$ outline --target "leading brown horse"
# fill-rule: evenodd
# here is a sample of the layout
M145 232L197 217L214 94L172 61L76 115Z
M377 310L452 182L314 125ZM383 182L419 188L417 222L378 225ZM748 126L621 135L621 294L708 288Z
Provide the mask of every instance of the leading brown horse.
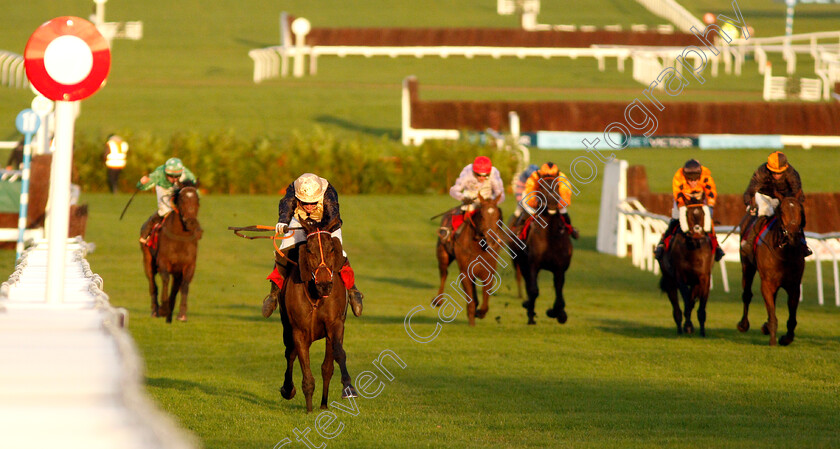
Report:
M794 330L797 324L796 315L800 299L800 286L804 270L804 255L799 239L803 238L801 226L802 206L795 197L781 198L773 218L769 220L754 242L744 242L755 249L741 247L743 317L736 327L742 332L749 330L748 311L752 296L752 283L757 270L761 279L761 291L769 318L762 327L762 332L770 336L769 345L776 346L776 334L778 325L775 301L779 288L787 291L789 316L787 323L787 333L778 339L778 343L784 346L789 345L794 339ZM742 229L742 242L746 232Z
M700 202L686 205L685 218L681 217L681 229L684 225L686 232L677 231L671 238L666 251L659 262L661 272L660 287L668 296L672 306L673 318L676 324L678 334L684 333L691 334L695 331L690 317L695 304L698 303L697 317L699 322L701 336L705 336L706 307L710 289L712 264L714 260L711 238L711 219L709 209ZM684 313L680 309L678 292L682 295L684 306Z
M299 359L302 375L302 386L306 401L307 412L313 411L314 378L311 371L309 351L312 342L326 338L324 360L321 367L323 386L321 409L328 408L328 393L335 362L339 365L343 387L342 398L356 397L357 393L351 382L351 377L346 366L346 354L343 347L344 327L347 309L347 299L345 286L339 274L345 259L341 243L337 237L332 237L328 231L321 230L311 223L305 221L302 225L308 240L298 248L298 260L285 285L280 308L287 365L281 395L286 399L292 399L296 392L292 376L295 356Z
M461 286L467 302L468 320L470 326L475 326L475 318L483 319L489 309L489 295L496 289L499 278L495 270L501 241L499 239L501 234L499 224L502 214L498 206L499 200L485 199L479 195L474 211L466 215L464 221L449 247L439 237L436 248L440 278L440 288L432 305L440 306L442 302L440 298L444 290L449 266L453 260L457 260L460 271ZM479 280L482 287L482 307L477 308L478 297L476 283Z
M172 195L173 211L164 217L157 235L157 248L152 248L141 242L141 250L143 254L144 270L149 283L149 291L151 298L151 313L153 317L166 317L166 322L171 323L177 294L180 290L181 298L179 313L177 317L178 321L186 321L189 285L194 275L196 265L198 241L201 237L203 232L198 221L199 197L196 187L190 183L186 183ZM149 236L150 217L141 228L141 236ZM159 274L161 279L160 304L158 302L158 287L154 276ZM171 277L171 292L169 286Z
M524 250L514 245L514 261L517 271L524 277L528 299L522 302L522 306L527 310L528 324L535 324L535 301L539 295L538 276L540 270L552 271L553 275L555 298L553 306L546 312L548 317L555 319L563 325L567 320L563 290L566 272L570 266L573 250L570 233L570 227L560 212L560 206L556 195L549 191L556 188L557 178L544 177L541 181L537 190L545 203L536 209L535 214L528 218Z

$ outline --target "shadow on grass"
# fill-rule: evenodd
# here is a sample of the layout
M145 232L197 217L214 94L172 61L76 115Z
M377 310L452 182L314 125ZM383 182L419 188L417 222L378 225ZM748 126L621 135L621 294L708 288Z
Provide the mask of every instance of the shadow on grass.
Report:
M209 396L224 398L236 398L244 402L250 403L260 407L276 410L293 409L305 410L305 403L297 403L293 400L288 403L279 395L279 386L272 391L276 391L276 397L268 398L263 397L241 390L243 389L222 388L211 385L194 382L186 380L163 377L146 378L146 384L150 387L173 390L180 392L193 390L197 390Z
M396 285L402 287L413 289L431 290L437 287L438 284L421 281L417 279L409 278L386 277L366 276L357 276L358 279L369 281L385 283Z
M370 127L351 122L342 118L329 115L321 115L315 118L316 123L336 126L351 131L358 132L378 137L384 136L393 140L398 140L400 137L400 133L398 130L390 128Z
M706 326L706 337L699 336L699 324L695 316L692 320L695 327L695 334L677 334L676 325L672 320L669 325L659 326L652 326L624 320L607 319L595 320L601 323L595 327L604 332L631 338L697 338L705 340L723 340L738 344L753 345L768 345L769 337L761 333L761 326L765 321L751 322L752 328L746 333L739 332L734 321L731 327L714 327ZM840 337L824 337L807 334L803 336L801 332L796 335L793 345L797 343L819 346L840 343ZM786 331L784 321L780 317L777 338L783 335Z

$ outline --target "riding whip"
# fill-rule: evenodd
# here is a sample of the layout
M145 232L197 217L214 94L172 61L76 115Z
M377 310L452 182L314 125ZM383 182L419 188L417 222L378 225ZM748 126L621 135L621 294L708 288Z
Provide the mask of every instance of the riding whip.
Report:
M744 225L745 219L749 217L751 211L748 209L744 216L742 218L737 226L732 228L721 241L721 244L726 241L726 240L735 230L740 228Z
M277 238L282 239L287 237L279 237L275 235L267 236L248 236L240 233L243 232L271 232L276 233L276 229L275 226L253 225L254 226L236 227L231 226L226 229L234 231L234 235L251 240L256 239L273 239ZM302 227L290 227L288 231L302 230Z
M138 188L130 198L123 210L119 218L121 221L128 208L131 203L136 195L138 193L142 190Z
M465 202L460 205L454 207L442 213L436 215L430 218L430 220L433 220L449 213L461 208L463 206L467 204L471 204L473 202L471 201L469 202Z

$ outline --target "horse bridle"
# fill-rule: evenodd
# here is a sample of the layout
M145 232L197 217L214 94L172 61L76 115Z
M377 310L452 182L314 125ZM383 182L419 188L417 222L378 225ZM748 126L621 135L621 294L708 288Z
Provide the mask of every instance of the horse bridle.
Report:
M333 277L333 272L326 263L323 251L323 246L321 241L320 234L331 234L329 231L319 230L306 235L307 239L314 234L318 234L317 236L319 245L320 263L312 273L312 280L315 281L317 273L321 268L326 269L329 275L329 280L332 281Z

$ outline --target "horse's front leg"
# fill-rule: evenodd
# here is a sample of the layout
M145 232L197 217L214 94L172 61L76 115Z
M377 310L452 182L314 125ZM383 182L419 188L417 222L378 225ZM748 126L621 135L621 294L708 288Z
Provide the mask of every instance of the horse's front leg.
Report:
M295 341L293 335L293 328L289 321L288 315L281 303L281 320L283 328L283 339L285 350L286 367L283 385L280 390L282 398L289 400L295 396L296 392L293 380L293 370L296 353Z
M752 285L756 272L756 266L746 260L744 254L741 255L742 277L742 291L743 313L741 321L737 325L737 329L741 332L745 332L749 330L750 326L748 318L748 312L752 297Z
M160 305L158 309L158 317L167 317L170 313L170 305L169 301L170 289L169 291L170 283L170 272L166 269L161 269L159 273L161 280L161 286L159 291L160 301Z
M440 306L443 302L441 296L445 288L445 284L448 274L448 268L452 261L452 258L439 239L436 248L440 280L440 284L438 292L436 296L432 301L432 305L436 307Z
M761 291L764 298L766 308L768 316L767 322L762 327L762 333L770 336L769 343L771 347L777 345L776 336L778 325L775 309L775 300L779 287L768 281L762 279L761 286Z
M343 321L337 320L332 330L334 336L332 342L334 359L338 363L341 374L342 390L342 399L358 397L358 393L352 384L352 380L346 365L346 353L343 347L344 327Z
M695 297L699 302L697 313L697 315L700 327L700 334L703 338L706 336L705 331L706 311L706 307L709 294L710 279L702 275L699 280L699 284L695 288Z
M684 323L683 328L685 333L690 334L694 334L694 327L691 321L691 316L694 306L695 300L693 294L693 288L682 282L680 282L679 287L680 292L683 298L684 306Z
M183 275L180 273L172 273L172 284L168 302L169 306L167 315L166 316L166 322L171 324L176 301L178 292L180 291L183 284ZM182 304L183 302L183 296L182 298Z
M301 330L294 329L294 340L298 358L302 373L302 388L305 396L307 412L312 412L313 408L314 378L310 366L310 356L309 352L311 344L310 337L307 333Z
M462 291L469 300L467 306L468 320L469 326L475 326L476 308L477 303L476 288L473 281L466 275L462 273L459 277L461 280Z
M528 320L527 324L531 325L535 325L535 304L536 300L539 295L538 278L539 268L527 263L522 267L525 268L523 275L525 280L527 299L521 305L526 309Z
M555 301L553 307L546 312L547 316L551 318L556 318L560 324L564 324L567 320L567 314L565 311L565 300L563 294L563 289L565 281L565 270L556 268L554 272L554 277Z
M800 300L800 292L799 285L788 285L784 288L788 296L788 304L789 316L787 322L787 333L783 336L779 338L779 345L786 346L793 342L794 338L794 333L797 323L796 314L797 316L797 311Z
M322 409L328 409L328 404L329 386L334 370L334 342L332 337L328 331L325 340L325 354L323 362L321 366L322 382L322 399L320 407Z
M190 284L194 275L195 268L195 264L191 264L184 272L180 290L181 301L180 299L179 313L177 319L182 322L187 320L187 314L189 290Z
M486 316L489 310L489 300L491 291L499 287L498 283L500 278L499 278L494 269L496 267L488 267L485 278L481 283L482 295L482 302L480 308L477 309L476 314L476 318L482 319Z
M158 289L155 277L157 273L155 262L147 248L143 245L144 271L149 283L149 292L151 300L151 317L158 317L158 311L159 307L158 298Z

